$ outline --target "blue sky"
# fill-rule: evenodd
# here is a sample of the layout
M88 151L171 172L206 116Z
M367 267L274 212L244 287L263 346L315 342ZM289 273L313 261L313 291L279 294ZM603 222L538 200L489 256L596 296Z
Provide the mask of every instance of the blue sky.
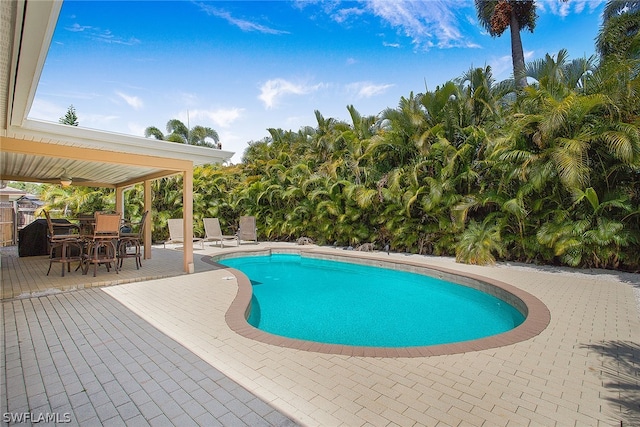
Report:
M191 126L200 125L215 128L225 149L237 152L231 161L239 162L248 141L265 138L270 127L297 131L301 126L317 126L314 109L324 116L348 121L347 105L353 105L362 115L374 115L389 107L396 108L401 97L431 89L461 75L471 67L490 65L497 80L507 79L512 72L508 31L500 38L491 38L477 22L473 0L267 1L64 1L29 117L57 122L73 104L82 127L142 136L146 127L155 126L164 131L167 121L176 117ZM536 1L538 17L535 33L521 32L527 61L567 48L571 59L592 55L605 1L594 0Z

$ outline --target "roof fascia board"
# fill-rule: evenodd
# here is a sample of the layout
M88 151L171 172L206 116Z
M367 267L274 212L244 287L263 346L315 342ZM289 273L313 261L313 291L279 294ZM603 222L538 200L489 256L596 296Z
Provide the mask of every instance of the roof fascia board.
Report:
M24 9L24 0L17 0L10 4L11 9L5 9L9 6L3 5L2 13L4 13L8 10L11 15L8 17L10 24L9 35L11 38L10 45L5 46L10 49L7 56L9 63L9 67L8 84L6 88L0 88L0 90L7 90L6 97L5 114L2 130L6 129L11 119L15 89L15 81L16 79L21 30L17 23L21 23L23 19Z
M46 143L8 137L0 137L0 143L2 151L21 154L97 162L133 166L141 166L173 171L182 171L193 168L193 163L189 160L132 153L118 153L98 149Z
M31 107L56 25L63 0L38 1L34 0L27 0L18 6L26 5L25 13L18 12L18 19L23 18L16 22L14 45L14 59L13 64L17 64L14 85L11 91L12 99L9 115L9 126L21 126L26 118Z
M160 172L139 177L123 182L117 184L116 187L129 187L134 185L139 184L145 181L150 181L168 177L181 174L185 171L178 172L174 171L163 171Z
M153 139L91 129L32 119L26 119L22 128L11 128L6 135L13 133L17 136L21 135L27 139L51 140L51 144L74 144L85 147L93 147L102 150L151 155L174 158L192 161L196 165L200 165L226 162L233 156L234 152Z

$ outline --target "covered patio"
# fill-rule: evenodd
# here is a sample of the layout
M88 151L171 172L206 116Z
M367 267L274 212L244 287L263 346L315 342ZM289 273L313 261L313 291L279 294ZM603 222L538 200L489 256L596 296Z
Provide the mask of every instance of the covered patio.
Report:
M125 215L124 192L136 184L142 184L144 189L144 208L153 214L151 184L153 180L174 175L182 175L183 217L184 236L187 241L193 236L193 168L200 165L222 163L230 159L233 153L228 151L155 140L29 119L28 117L62 3L58 1L45 2L21 0L12 2L3 2L0 7L2 22L2 37L0 71L0 180L5 181L16 181L60 184L63 177L73 185L114 188L116 196L116 211ZM193 249L187 246L183 253L182 272L194 272ZM144 258L151 258L151 227L146 226Z

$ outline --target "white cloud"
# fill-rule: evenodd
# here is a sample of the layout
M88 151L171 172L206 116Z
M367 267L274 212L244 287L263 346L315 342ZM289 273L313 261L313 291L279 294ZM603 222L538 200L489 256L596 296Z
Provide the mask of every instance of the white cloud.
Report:
M269 80L260 87L261 92L258 97L264 104L267 109L273 108L281 98L287 95L305 95L314 92L325 86L321 83L314 85L298 84L279 78L275 79Z
M564 18L565 17L572 13L579 14L583 13L586 8L589 13L593 13L599 5L605 2L605 0L572 0L567 2L560 0L548 0L546 1L537 1L536 5L538 13L548 13L560 16Z
M82 32L86 30L92 29L92 27L90 26L82 26L77 23L74 23L73 25L69 27L65 27L66 30L73 32Z
M191 120L208 120L214 122L214 129L221 128L228 128L243 115L245 109L241 108L230 108L226 109L222 108L211 110L190 110L189 115Z
M305 116L288 116L290 117L286 117L284 121L288 128L298 128L304 125L304 123L308 123L309 117Z
M477 47L477 45L468 41L468 37L463 34L462 26L475 25L475 19L470 15L470 11L476 12L472 0L358 0L359 7L353 7L354 2L335 0L328 1L308 0L295 0L294 5L300 9L307 8L317 8L310 14L314 17L316 13L327 15L336 22L348 25L350 16L361 17L366 14L370 14L381 20L384 25L393 29L399 34L409 38L416 49L427 50L435 46L442 48L465 47ZM399 47L394 44L387 44L391 47ZM370 19L368 16L361 19Z
M354 58L351 57L347 59L346 64L349 65L353 65L359 62Z
M266 34L272 34L276 35L281 34L289 34L289 32L281 30L274 29L257 23L242 19L233 17L230 12L201 3L199 5L202 10L209 15L217 17L222 19L246 32L258 32Z
M171 117L176 118L190 127L199 126L210 127L217 131L222 140L227 140L222 135L230 135L230 129L233 123L243 116L245 109L241 108L219 108L215 109L192 109L184 110L178 113L174 113Z
M47 121L58 122L59 118L63 117L67 110L68 106L64 106L36 97L34 100L28 115L28 117L33 118L39 119Z
M416 48L423 49L428 49L435 46L442 48L459 47L476 47L467 41L460 28L465 20L469 23L468 11L474 8L472 0L464 0L359 0L360 7L353 7L354 2L345 2L337 0L322 2L311 0L298 0L294 4L301 9L306 7L317 6L320 12L330 16L335 22L348 24L348 18L352 16L360 17L366 13L373 15L402 35L409 38ZM387 46L396 47L395 43ZM456 16L462 13L466 15Z
M353 16L361 16L366 11L360 8L352 7L350 8L340 9L333 13L332 17L336 22L340 23L344 22Z
M560 3L556 1L557 2L551 2L549 3L553 13L560 16L565 17L569 14L570 7L569 3L565 2Z
M136 96L132 96L125 94L121 92L116 92L117 95L121 98L130 106L136 110L140 110L143 106L143 102L140 98Z
M28 117L57 123L66 113L69 105L63 106L50 101L36 98L33 103ZM86 128L103 129L113 129L113 125L121 118L115 115L93 114L86 114L76 108L76 113L78 117L79 126Z
M175 94L175 98L180 104L188 106L193 106L197 105L198 101L198 95L193 93L179 91Z
M355 93L358 98L369 98L375 96L380 95L386 92L390 88L396 86L393 84L376 84L369 82L357 82L346 85L347 92Z
M129 122L127 125L125 133L131 135L140 136L144 136L145 130L148 126L144 126L134 122Z
M77 23L75 23L70 26L64 28L68 31L86 33L86 36L96 41L112 44L132 45L139 44L140 40L134 37L126 38L114 35L110 30L102 30L101 28L90 26L83 26Z
M459 28L460 23L454 12L460 5L455 3L424 0L417 1L413 0L400 0L396 1L382 0L370 0L365 3L373 13L394 28L400 33L412 39L412 43L417 47L428 49L435 45L442 48L461 46L467 46Z
M512 73L512 62L511 55L506 55L504 56L491 58L489 61L489 66L491 67L494 78L501 80L509 78Z
M513 72L512 55L506 55L497 58L495 57L490 59L488 65L491 67L493 76L497 81L508 79L513 77ZM524 51L525 62L530 61L534 55L534 51Z
M88 115L78 116L80 126L88 128L104 129L108 127L109 128L113 128L112 123L113 123L121 118L115 115L91 114Z
M383 42L383 46L387 47L400 48L400 44L399 43L395 43Z

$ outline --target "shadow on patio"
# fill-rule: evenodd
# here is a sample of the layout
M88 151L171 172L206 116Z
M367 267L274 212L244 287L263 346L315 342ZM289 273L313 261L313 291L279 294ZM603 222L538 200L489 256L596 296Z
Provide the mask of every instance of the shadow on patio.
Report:
M638 398L640 394L640 373L639 369L640 355L640 346L634 342L613 340L615 341L606 341L601 344L584 345L584 347L594 351L601 355L602 361L602 368L600 375L604 385L610 392L609 396L605 397L616 409L622 418L620 422L620 426L640 426L640 402Z
M96 278L90 273L84 276L80 270L74 271L77 264L73 264L70 273L65 273L65 277L61 277L61 266L57 264L53 265L48 277L49 260L48 256L19 257L17 246L0 247L0 257L2 288L2 300L24 297L29 297L85 288L122 284L184 275L182 268L183 257L182 251L178 250L159 247L153 247L153 258L148 260L143 260L142 268L137 270L133 259L125 259L122 268L117 275L113 269L108 273L104 266L100 266ZM199 272L217 269L215 266L202 260L203 256L196 250L194 254L195 271Z

